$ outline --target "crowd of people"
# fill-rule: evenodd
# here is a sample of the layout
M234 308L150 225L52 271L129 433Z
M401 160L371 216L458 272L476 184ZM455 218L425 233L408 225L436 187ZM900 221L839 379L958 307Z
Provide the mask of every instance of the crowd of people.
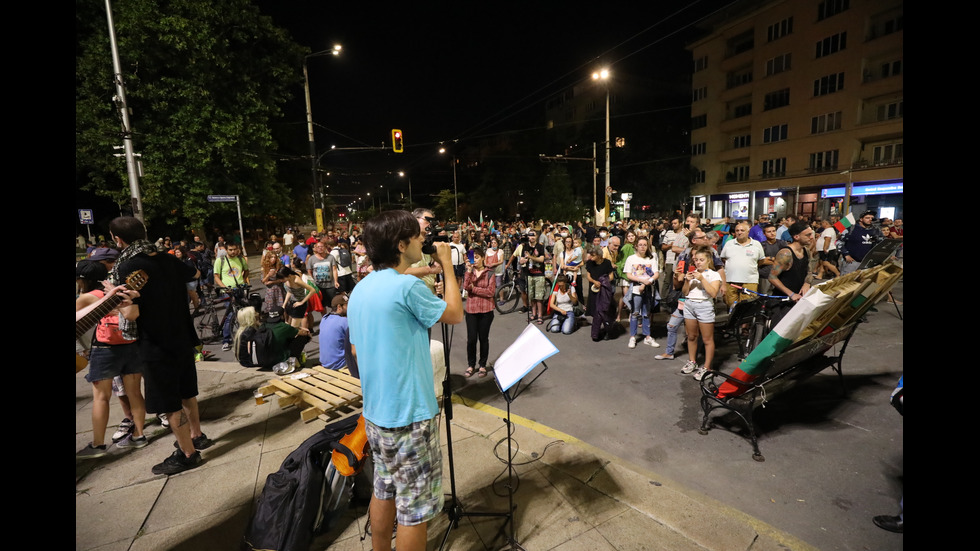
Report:
M442 510L441 459L430 347L431 326L467 322L465 377L487 377L497 288L513 277L521 295L528 321L551 333L570 335L587 325L594 341L617 338L628 327L627 348L656 348L655 360L675 360L679 328L685 328L688 358L679 371L699 379L713 367L715 311L745 300L748 292L781 294L797 302L817 280L854 272L881 238L904 239L902 220L876 222L873 211L849 219L771 219L703 221L695 214L594 226L590 221L438 224L428 209L387 211L368 221L363 230L334 228L305 237L290 230L261 241L258 279L266 289L264 296L254 295L238 313L238 332L231 335L231 320L225 316L222 349L238 351L247 332L269 332L276 364L293 368L305 362L304 347L319 328L321 364L332 369L348 368L362 383L367 437L375 462L375 489L370 510L375 548L387 548L396 522L398 549L424 548L427 522ZM174 474L197 467L213 442L203 433L198 411L195 357L202 350L192 319L214 292L250 284L251 273L240 242L218 237L212 247L196 237L176 244L169 238L148 242L144 225L132 217L121 217L110 224L112 244L94 245L76 267L76 327L96 311L100 317L88 343L79 346L87 357L93 396L93 441L75 455L83 460L106 455L110 396L116 394L126 417L111 438L121 448L145 447L144 423L147 412L155 414L175 432L175 452L151 470L156 474ZM653 313L667 312L665 345L654 340ZM139 272L149 277L138 291L121 285ZM96 308L114 295L120 298L108 314Z

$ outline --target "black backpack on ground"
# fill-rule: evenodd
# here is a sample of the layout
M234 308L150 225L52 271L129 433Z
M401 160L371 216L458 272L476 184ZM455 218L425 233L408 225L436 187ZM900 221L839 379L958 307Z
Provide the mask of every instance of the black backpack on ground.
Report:
M277 363L282 361L282 351L277 351L273 331L264 324L257 327L248 327L242 330L235 353L236 358L243 367L271 368Z
M275 337L273 332L265 323L256 329L252 341L253 352L255 356L257 366L263 368L271 368L277 363L283 361L282 350L276 351Z
M367 468L354 476L345 477L338 474L331 461L332 453L344 436L356 428L359 416L353 416L330 424L306 440L295 450L289 454L278 471L269 475L244 535L241 550L246 551L270 550L279 551L308 551L313 537L331 529L347 510L353 494L355 478L366 476ZM371 488L370 479L362 485Z

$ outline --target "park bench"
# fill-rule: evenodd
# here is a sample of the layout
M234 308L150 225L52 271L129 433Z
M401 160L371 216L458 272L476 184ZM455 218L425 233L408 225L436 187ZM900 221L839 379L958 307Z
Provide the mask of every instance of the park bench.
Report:
M765 461L758 447L758 436L754 418L754 410L776 396L830 367L836 371L843 390L842 358L848 342L867 311L877 302L884 299L903 273L902 263L891 259L879 265L857 271L824 283L808 292L771 332L746 358L731 375L711 370L702 378L700 403L703 415L699 434L707 434L712 424L710 416L714 410L723 409L737 416L746 427L753 447L753 458L758 461Z
M846 347L859 322L852 322L828 334L803 341L799 345L768 359L760 376L749 384L719 371L708 371L702 379L700 385L702 395L700 401L703 416L699 434L706 435L712 426L711 413L718 409L728 410L739 418L747 430L753 449L753 459L762 462L765 458L760 452L753 411L760 406L765 407L767 401L805 381L829 367L837 373L843 394L845 390L841 364ZM718 397L719 386L726 381L748 388L743 393L722 398ZM827 352L839 345L835 353L828 355Z

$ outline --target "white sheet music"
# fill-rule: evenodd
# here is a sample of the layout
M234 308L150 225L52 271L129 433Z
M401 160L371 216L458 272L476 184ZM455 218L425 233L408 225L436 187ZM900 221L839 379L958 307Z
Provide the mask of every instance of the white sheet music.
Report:
M530 323L518 337L498 358L494 364L493 371L501 391L506 391L523 377L538 364L559 352L557 348L540 329Z

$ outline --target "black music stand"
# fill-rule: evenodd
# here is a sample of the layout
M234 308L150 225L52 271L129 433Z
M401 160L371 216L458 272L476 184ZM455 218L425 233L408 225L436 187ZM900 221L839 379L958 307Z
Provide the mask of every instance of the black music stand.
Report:
M510 529L506 546L500 551L524 551L523 547L516 540L516 528L513 516L515 508L513 501L514 490L513 477L513 464L511 403L549 368L544 361L559 351L541 330L530 323L518 337L497 359L494 364L494 374L495 382L506 402L507 415L505 421L508 445L507 467L508 509L507 517ZM540 363L544 368L521 388L522 380Z

